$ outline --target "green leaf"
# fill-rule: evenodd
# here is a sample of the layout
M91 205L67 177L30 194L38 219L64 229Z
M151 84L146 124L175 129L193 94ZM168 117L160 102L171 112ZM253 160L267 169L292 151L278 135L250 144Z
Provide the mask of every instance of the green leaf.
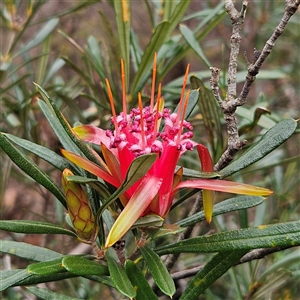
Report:
M145 51L140 64L138 70L135 75L132 86L131 94L134 99L138 92L142 90L150 74L152 62L153 62L154 53L159 51L165 42L170 38L173 31L176 27L182 18L189 6L191 1L187 0L185 1L179 1L172 14L169 20L161 23L157 26ZM159 63L160 58L158 58Z
M67 270L73 274L80 275L80 276L91 275L104 276L109 275L108 268L98 262L92 261L82 257L78 256L67 256L63 258L62 262L62 266Z
M290 222L268 225L264 225L256 227L224 232L208 236L204 236L188 239L180 242L167 245L160 248L155 251L160 255L185 252L210 252L229 251L233 249L240 250L249 250L259 248L287 247L300 245L300 221L293 221L295 222Z
M28 265L27 267L27 271L29 274L38 275L49 275L57 273L60 273L67 270L62 266L62 261L63 257L60 257L58 258L47 261L40 262Z
M263 107L257 107L254 112L253 120L249 123L246 124L239 128L238 132L240 136L247 133L251 131L255 128L261 117L262 116L265 114L270 114L270 111L267 109Z
M39 261L46 261L48 260L58 258L63 256L59 253L42 247L36 246L21 242L10 241L4 240L0 240L1 245L0 252L5 253L12 255L13 255L30 260Z
M236 160L232 162L229 166L219 171L221 178L227 177L234 173L243 169L259 160L264 157L287 140L294 132L297 126L297 122L293 119L288 119L282 121L278 123L269 130L255 143L240 157Z
M51 62L51 65L47 71L47 73L45 77L43 79L43 85L46 85L51 78L65 65L65 61L60 58L58 58Z
M164 221L164 219L158 215L152 214L148 214L147 216L141 217L133 224L131 228L147 227L151 226L152 227L160 227L163 225Z
M111 251L107 251L106 253L106 257L108 265L110 276L112 281L119 292L127 297L132 298L136 297L136 292L129 279L125 271L116 261L109 252Z
M43 159L52 165L56 168L62 171L66 168L72 168L72 164L71 164L65 159L51 150L45 147L39 145L27 140L26 140L7 133L4 135L10 140L21 147L33 153L39 157Z
M87 58L88 59L89 59L96 71L99 75L102 80L104 80L106 77L101 54L101 51L99 47L99 43L97 39L93 36L89 36L87 42L87 46L86 52L88 53Z
M125 263L125 269L126 273L132 284L136 289L136 300L153 300L158 299L158 298L149 285L149 284L145 278L143 273L136 265L133 261L129 260L128 259Z
M153 240L171 235L173 236L178 233L180 233L186 230L186 228L178 226L177 224L164 224L164 225L158 228L152 227L150 227L145 230Z
M25 220L0 220L0 229L12 232L22 233L39 234L63 234L72 236L76 236L76 234L72 231L55 224L44 222L33 221Z
M12 44L9 49L9 53L8 54L12 55L14 49L18 43L22 35L26 32L28 32L24 29L26 29L30 26L31 22L31 21L35 15L39 10L39 9L44 3L44 1L43 0L39 0L33 5L31 13L25 18L25 22L22 26L22 30L17 31L16 34L15 38L13 39Z
M180 24L179 28L183 37L190 46L203 61L206 65L207 67L211 67L212 66L211 64L206 57L204 53L200 47L198 42L195 37L193 31L189 29L186 25Z
M185 13L189 7L191 2L191 0L187 0L185 1L179 1L172 13L172 14L168 21L171 25L169 35L172 36L170 35L174 32L173 31L177 26L181 20Z
M221 3L213 9L212 9L210 14L207 15L197 27L194 31L195 37L198 42L206 36L209 32L213 30L226 14L226 13L223 2L219 2ZM176 53L172 56L170 61L169 61L167 66L166 66L161 74L162 79L166 74L168 74L173 67L181 60L185 57L187 52L190 50L190 46L186 43L182 43L184 44L178 45L176 47ZM201 28L207 25L205 29L201 30L203 29ZM186 2L184 1L179 1L182 2Z
M202 80L201 80L195 76L191 76L190 80L192 88L199 89L200 95L198 104L200 112L202 116L204 125L208 138L209 143L211 147L213 155L213 161L216 157L220 157L222 153L221 152L223 148L223 141L222 130L220 122L220 109L218 104L211 90L207 88L204 84Z
M23 279L19 281L15 284L12 285L15 286L26 286L36 284L49 282L60 281L65 279L77 277L77 275L72 274L64 270L63 272L46 275L40 276L42 275L37 275L27 274L30 275L30 276ZM1 276L1 272L0 274Z
M188 101L188 103L184 117L185 120L187 120L191 114L198 102L199 96L199 92L196 90L191 90L190 95ZM179 104L178 104L175 109L174 112L177 112L178 110Z
M53 101L47 93L43 88L36 84L37 89L41 94L48 109L42 111L45 113L45 111L48 112L47 118L51 126L57 135L57 136L64 146L65 140L64 142L64 138L68 144L66 149L73 152L77 154L81 154L81 150L85 156L94 163L99 164L98 160L95 157L90 148L86 143L81 140L74 134L72 129L57 107ZM38 105L42 105L45 109L45 107L40 100ZM51 117L51 120L48 118Z
M78 298L70 297L65 295L59 294L51 291L45 288L33 287L27 287L27 290L36 296L40 299L44 299L47 300L51 299L60 300L81 300Z
M161 291L167 295L171 296L175 294L176 290L174 282L167 269L157 254L147 246L145 246L140 248L141 253L145 260L154 280L157 285Z
M120 47L121 57L123 58L125 66L125 73L126 87L130 86L129 85L130 71L130 60L129 58L130 52L130 2L129 0L115 0L114 2L114 6L116 14L116 19L118 31L118 39L119 43L118 44Z
M219 278L225 273L237 262L238 262L241 257L247 253L247 251L243 250L235 251L221 252L212 257L212 258L196 275L189 283L187 287L181 296L179 300L191 300L198 299L199 295L205 291L208 288Z
M256 206L260 204L264 201L264 198L259 196L251 196L241 195L236 197L228 199L214 205L213 213L213 217L222 214L229 212L234 211L245 209ZM205 220L204 212L200 210L200 212L181 220L176 223L180 226L185 227L196 223Z
M296 248L296 250L286 255L285 255L279 259L277 259L271 264L269 268L265 270L263 274L261 275L260 280L262 280L266 279L266 277L273 273L277 273L279 269L287 269L289 268L291 264L296 263L296 264L299 263L300 259L300 253L299 249Z
M41 100L38 100L38 104L48 121L53 130L57 137L60 141L64 148L75 153L79 155L81 154L81 152L75 144L74 144L65 131L63 127L60 123L53 110L48 104Z
M258 282L263 282L255 291L251 296L253 300L263 299L269 297L269 295L273 294L273 295L278 291L279 291L281 287L287 284L292 277L293 275L291 271L289 270L284 269L280 269L268 276L267 280L263 281L261 281L261 277Z
M49 20L36 35L35 37L31 38L29 42L24 46L20 49L20 51L13 56L13 58L19 55L29 51L31 49L35 47L44 41L54 30L58 24L59 23L59 19L57 18L53 18Z
M142 90L149 76L150 76L151 68L153 61L154 53L159 51L160 48L163 44L169 33L171 25L169 22L162 22L157 26L145 51L138 69L135 75L132 86L131 94L134 99L138 92Z
M8 276L4 277L1 276L0 287L0 291L2 291L16 284L20 281L29 277L33 275L32 274L28 274L26 270L13 270L16 272L11 272L13 273Z
M107 188L102 182L97 179L95 179L79 176L67 176L67 179L73 182L79 183L82 184L87 184L91 187L99 192L103 197L103 198L107 198L111 195L110 194Z
M0 146L4 151L16 165L37 182L43 186L51 192L62 204L62 205L66 207L65 197L61 191L49 176L42 170L33 162L29 159L12 144L4 134L0 133Z
M216 179L221 177L222 176L215 172L202 172L195 170L183 167L183 175L187 177L209 179ZM181 166L177 166L175 171L177 172L180 167L181 169ZM199 163L200 165L200 160Z
M1 90L1 94L3 95L12 88L16 88L24 82L26 78L32 75L32 73L27 73L17 79L13 80L11 84L8 85L2 89Z
M146 174L156 160L157 156L156 154L146 154L140 156L133 160L129 168L128 169L126 176L123 183L122 184L119 189L116 190L111 196L101 207L97 213L97 216L101 216L101 215L106 208L122 194L129 188Z

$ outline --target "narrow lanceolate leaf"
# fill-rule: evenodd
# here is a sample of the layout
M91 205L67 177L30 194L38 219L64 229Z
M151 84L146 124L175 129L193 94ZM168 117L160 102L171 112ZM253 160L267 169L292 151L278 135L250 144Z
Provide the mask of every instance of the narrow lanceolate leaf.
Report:
M189 45L203 61L209 68L211 66L211 64L206 57L194 35L193 31L191 30L186 26L182 24L180 24L179 28L183 37Z
M13 255L30 260L39 261L46 261L48 260L57 258L62 257L62 254L42 247L36 246L31 245L26 243L20 242L1 240L0 241L1 246L0 248L0 252L9 254Z
M23 148L43 159L52 165L56 168L62 171L66 168L72 168L72 165L65 159L51 150L45 147L39 145L27 140L14 136L10 134L5 134L6 137L13 142Z
M248 252L244 250L234 250L236 251L221 252L215 255L196 275L189 283L187 287L184 292L180 298L182 300L191 300L198 299L199 295L204 292L207 288L231 268L243 255Z
M62 266L67 270L73 274L79 275L81 276L90 275L105 276L109 275L108 268L99 262L92 261L82 257L78 256L67 256L63 258L62 262Z
M16 272L14 272L10 275L3 277L1 275L0 287L0 291L2 291L10 287L15 285L22 280L23 280L33 275L27 272L27 270L19 270Z
M72 151L75 149L74 152L79 154L81 150L87 158L97 164L98 162L93 153L90 149L89 146L77 137L74 132L70 125L59 110L57 106L44 89L40 86L36 84L37 89L41 94L46 104L50 110L48 110L49 114L45 116L49 119L50 115L51 117L53 122L49 122L52 128L55 130L57 125L59 129L59 132L62 136L57 135L64 146L64 137L66 133L67 137L66 138L71 148L65 148ZM39 101L39 106L44 107L42 104L43 102ZM51 116L51 111L53 115ZM80 149L80 151L77 150Z
M49 289L36 287L27 287L27 290L36 296L40 299L45 299L45 300L49 299L62 300L81 300L78 298L76 298L60 294L50 291Z
M153 60L154 53L159 51L161 49L165 42L169 40L174 30L178 25L189 6L191 1L189 0L179 1L168 20L161 23L156 27L154 32L148 45L142 57L141 62L139 66L133 82L131 95L134 99L138 92L142 90L149 76Z
M21 54L25 53L31 49L35 47L41 43L51 34L58 24L59 23L59 19L57 18L51 18L37 33L35 36L32 36L28 43L22 47L21 48L19 52L14 55L14 57L15 57Z
M264 198L260 196L251 196L239 195L241 196L234 197L221 202L214 205L213 217L222 214L232 211L236 211L238 210L245 209L256 206L260 204L264 201ZM178 225L184 227L194 224L201 221L205 220L205 216L203 211L202 211L195 214L177 222Z
M116 14L116 18L118 31L119 43L121 56L124 60L125 64L125 79L127 80L126 85L127 86L128 86L130 75L129 73L130 69L130 63L129 59L130 49L130 1L128 0L116 0L118 1L114 1L114 6Z
M154 53L159 51L159 50L168 36L171 26L170 22L162 22L157 26L145 51L138 69L133 81L131 94L134 99L138 92L142 90L142 89L149 77L153 60Z
M27 271L29 274L38 275L49 275L62 272L66 272L66 270L62 265L62 261L63 257L58 258L54 259L48 261L40 262L28 265L27 267Z
M18 283L13 284L13 286L25 286L42 283L49 282L60 281L64 279L73 278L78 276L70 273L65 270L63 272L40 276L41 275L28 274L29 273L25 270L29 276L17 282ZM1 277L1 272L0 275Z
M108 190L106 185L102 182L97 179L95 179L79 176L68 176L67 179L73 182L79 183L82 184L87 184L91 187L99 192L102 197L103 198L105 199L111 196Z
M149 247L145 246L140 248L141 253L145 260L154 280L157 285L162 292L171 297L175 292L176 290L174 282L168 271L158 255L152 250Z
M196 90L191 90L190 93L188 100L188 104L185 112L184 119L187 120L191 114L198 102L199 96L199 92ZM178 104L175 109L174 112L178 113L177 112L180 104Z
M154 292L145 278L143 273L136 265L133 261L129 260L127 260L125 264L125 270L129 279L134 287L136 287L136 300L153 300L158 299L158 298Z
M64 195L58 187L48 175L42 170L33 162L29 159L9 141L5 134L0 133L0 146L16 165L37 182L43 186L47 189L66 207L66 203Z
M41 222L26 220L0 220L0 229L12 232L20 233L37 234L63 234L73 236L77 236L74 232L55 224L45 222Z
M130 187L136 182L144 176L149 170L150 169L157 158L157 154L148 154L146 155L142 155L133 160L127 172L123 185L126 189Z
M204 236L193 238L159 248L156 252L160 255L185 252L209 252L230 251L231 249L242 250L249 250L259 248L287 247L292 246L300 246L300 221L295 221L293 222L289 222L270 225L264 225L256 227L224 232L208 236Z
M64 127L61 125L59 121L52 108L45 102L41 100L38 100L38 104L40 108L45 116L48 122L52 128L57 137L63 146L65 148L75 153L80 154L81 152L79 149L73 142L65 131Z
M111 251L107 251L106 256L107 261L110 275L110 277L116 288L120 293L131 299L135 297L136 296L136 292L129 279L125 271L116 261L109 252Z
M269 130L254 144L239 158L228 166L220 171L219 174L221 174L221 178L225 178L238 171L243 169L259 160L264 157L287 140L295 131L297 126L297 122L293 119L288 119L280 122L274 126Z
M212 151L212 156L215 158L221 156L221 152L223 148L223 139L222 130L220 122L220 109L218 104L211 90L206 87L202 80L201 80L195 76L191 76L190 80L192 88L199 89L200 96L198 103L200 112L202 116L203 121L206 133L207 133L208 141L211 147Z

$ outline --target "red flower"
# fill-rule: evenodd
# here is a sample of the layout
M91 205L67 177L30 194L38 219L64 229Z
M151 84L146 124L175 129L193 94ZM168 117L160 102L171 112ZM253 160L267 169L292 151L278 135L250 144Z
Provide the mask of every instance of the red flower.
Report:
M106 242L106 247L111 246L121 238L140 217L149 214L155 214L163 218L167 215L175 195L179 189L189 187L203 189L203 197L204 209L207 220L211 222L213 203L213 191L224 191L238 194L259 195L266 196L272 194L270 190L243 184L214 179L195 179L181 182L183 172L181 168L176 172L175 171L179 159L186 151L190 151L197 147L203 171L208 172L213 172L213 164L207 148L193 141L193 126L184 119L190 91L184 96L189 69L188 65L184 79L180 102L176 113L164 108L164 101L161 97L161 85L159 85L156 104L154 105L154 79L152 85L151 102L149 106L142 107L141 95L138 93L138 108L133 108L128 115L126 108L126 99L123 91L123 110L118 116L115 111L113 98L109 83L106 81L112 112L111 121L114 129L106 130L92 126L86 125L75 127L74 131L78 137L86 141L100 145L105 161L101 161L103 168L84 158L62 149L63 155L77 165L99 177L108 183L118 188L122 185L130 165L135 158L145 154L155 153L157 157L147 174L126 191L120 198L124 208L111 229ZM122 87L125 92L123 61L121 64L123 83ZM156 56L154 60L153 77L155 80Z

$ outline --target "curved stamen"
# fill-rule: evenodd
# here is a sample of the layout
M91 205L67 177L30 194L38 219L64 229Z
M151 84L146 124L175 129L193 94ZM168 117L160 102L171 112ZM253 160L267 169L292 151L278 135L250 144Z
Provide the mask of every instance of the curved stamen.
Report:
M125 79L124 62L122 58L121 61L121 71L122 87L122 104L123 110L124 118L125 120L127 112L126 93L126 86Z
M117 136L118 134L119 136L119 130L118 126L116 113L114 105L114 101L110 85L108 80L107 78L105 79L108 92L109 99L112 112L113 117L113 121Z
M181 110L183 105L183 101L184 95L185 90L188 77L189 70L190 66L190 64L188 64L186 70L186 72L184 78L181 94L180 101L178 106L177 117L176 123L178 124L179 121L181 117L180 114L181 116Z
M142 143L142 147L145 148L146 146L145 135L144 126L143 109L141 95L142 94L138 93L138 102L140 113L140 119L141 133Z
M158 87L158 91L156 107L155 119L153 133L153 140L157 139L156 138L157 132L159 128L158 129L159 125L158 123L159 115L160 100L161 94L161 82Z
M152 74L152 82L151 95L150 108L150 112L152 112L153 111L154 103L155 84L156 74L156 53L154 53L153 71Z
M177 138L177 144L181 143L180 142L180 140L183 128L184 120L184 118L186 111L188 103L189 96L190 92L190 90L188 90L186 96L185 100L184 105L183 111L180 124L180 127Z

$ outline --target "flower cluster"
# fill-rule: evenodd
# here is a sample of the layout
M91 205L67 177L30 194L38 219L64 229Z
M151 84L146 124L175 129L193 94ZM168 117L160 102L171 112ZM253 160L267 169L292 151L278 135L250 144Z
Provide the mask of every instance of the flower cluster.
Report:
M111 122L111 129L106 130L88 125L84 125L73 128L75 134L84 141L100 145L104 159L99 159L99 164L95 164L87 159L62 149L62 154L72 162L117 188L121 187L132 162L138 157L151 153L156 156L155 161L145 175L123 193L120 197L121 202L124 208L116 220L108 235L105 247L110 247L120 239L140 217L151 214L157 215L164 218L169 211L175 196L180 188L194 188L203 189L203 198L204 210L207 221L211 222L214 199L214 190L239 194L258 195L266 196L272 194L270 190L239 183L214 179L197 179L182 181L183 175L183 168L176 169L180 157L187 151L197 148L203 172L213 172L213 163L206 147L193 141L193 127L185 118L190 91L188 90L184 98L186 84L188 77L189 65L185 74L181 96L176 113L164 108L164 101L161 95L161 87L159 83L156 103L154 103L155 74L156 70L156 56L154 60L151 100L149 106L143 107L140 93L138 96L138 108L133 108L128 115L126 105L124 71L123 60L121 64L123 97L123 110L118 116L115 110L113 97L108 80L106 82L112 113Z

